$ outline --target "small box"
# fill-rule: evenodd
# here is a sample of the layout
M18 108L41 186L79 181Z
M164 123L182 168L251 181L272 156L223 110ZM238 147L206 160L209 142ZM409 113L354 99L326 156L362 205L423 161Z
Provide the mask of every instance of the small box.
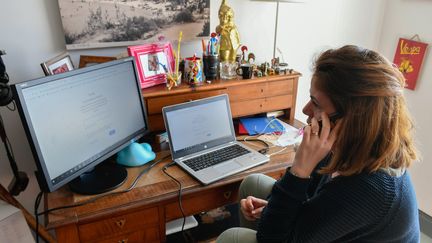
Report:
M162 132L164 133L157 134L155 137L155 139L157 143L161 143L168 142L168 136L167 132Z
M166 235L168 235L179 232L181 231L183 223L183 218L180 218L166 223ZM185 224L183 230L185 230L198 226L198 221L193 217L195 216L187 216L185 220Z
M35 242L35 241L32 235L24 217L21 210L1 200L0 201L0 242Z

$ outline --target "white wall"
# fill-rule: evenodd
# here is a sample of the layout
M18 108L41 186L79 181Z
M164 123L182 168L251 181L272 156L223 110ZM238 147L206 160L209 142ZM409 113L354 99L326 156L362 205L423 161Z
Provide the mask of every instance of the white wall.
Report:
M426 53L419 78L417 82L416 89L413 91L406 89L405 93L409 107L409 109L415 120L417 133L416 138L423 158L420 162L415 164L411 170L411 175L415 186L419 208L429 215L432 215L432 193L430 175L432 171L432 125L432 115L430 106L432 102L431 89L432 91L432 62L429 45L429 49ZM432 1L413 0L409 1L405 0L393 0L388 3L382 34L379 45L379 50L391 60L393 60L399 37L410 38L416 34L418 34L423 42L432 44L432 32L430 26L432 22Z
M299 86L296 117L301 120L305 118L301 113L301 109L309 97L310 64L313 56L328 47L335 47L345 44L356 44L369 48L376 49L378 45L386 0L329 0L323 1L311 0L304 4L281 3L280 8L278 38L278 45L284 54L285 60L291 67L303 73ZM65 47L58 8L57 0L36 0L23 2L17 1L0 0L2 12L0 16L0 49L5 49L8 53L4 58L12 83L18 82L43 76L40 63L64 51ZM255 53L258 61L270 60L273 51L274 21L276 7L275 3L258 2L246 0L228 0L229 4L233 7L236 14L236 21L241 37L241 41L248 46L250 51ZM34 162L17 112L11 112L3 107L0 112L4 119L7 132L12 144L19 167L32 176L32 182L28 189L17 198L31 211L37 189L37 185L33 176ZM126 48L112 48L108 49L83 50L70 52L76 67L80 54L97 55L116 55ZM0 145L0 183L6 187L11 178L11 173L2 147ZM211 26L213 30L218 23L217 12L221 0L211 0ZM182 50L182 56L189 56L200 49L200 42L184 44Z

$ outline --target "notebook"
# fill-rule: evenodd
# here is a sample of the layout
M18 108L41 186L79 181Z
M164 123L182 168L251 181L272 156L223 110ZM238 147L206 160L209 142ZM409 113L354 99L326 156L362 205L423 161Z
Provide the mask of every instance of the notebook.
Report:
M212 97L175 105L163 107L162 111L167 132L172 158L178 165L202 183L206 185L234 174L269 161L268 157L259 153L236 140L229 102L227 94Z
M283 125L278 122L274 117L253 117L251 118L240 118L240 121L243 126L246 130L249 135L254 135L266 133L270 133L281 134L284 130L284 129Z

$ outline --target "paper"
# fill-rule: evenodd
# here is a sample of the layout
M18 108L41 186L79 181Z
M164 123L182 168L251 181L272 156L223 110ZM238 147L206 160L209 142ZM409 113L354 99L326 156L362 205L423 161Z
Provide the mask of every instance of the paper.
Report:
M302 135L299 135L297 131L291 131L289 132L285 132L284 134L280 135L276 142L276 145L279 146L283 147L291 145L298 143L300 143L303 137Z
M265 140L263 141L269 142L274 145L284 147L295 144L300 143L303 137L303 136L299 134L299 129L296 128L278 119L275 119L284 127L284 131L280 136L268 135L265 134L258 137L258 139Z

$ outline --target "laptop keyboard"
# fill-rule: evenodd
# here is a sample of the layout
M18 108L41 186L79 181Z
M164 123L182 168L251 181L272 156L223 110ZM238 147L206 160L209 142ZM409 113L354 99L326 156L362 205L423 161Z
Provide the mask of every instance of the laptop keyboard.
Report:
M231 146L227 147L208 153L183 161L185 164L195 171L198 171L206 168L237 157L241 156L245 154L250 153L250 151L246 149L241 146L236 144Z

